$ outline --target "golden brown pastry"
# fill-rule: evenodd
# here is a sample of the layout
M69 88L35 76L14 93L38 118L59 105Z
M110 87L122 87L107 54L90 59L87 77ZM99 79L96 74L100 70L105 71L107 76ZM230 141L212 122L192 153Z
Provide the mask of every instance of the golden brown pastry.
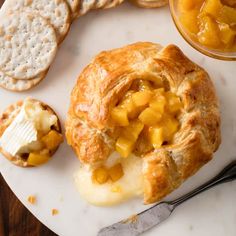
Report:
M0 117L0 152L9 160L14 164L21 167L31 167L40 165L45 163L53 156L63 139L61 132L61 128L59 119L54 111L47 105L42 102L35 99L27 98L9 106Z
M145 204L156 202L177 188L184 181L210 160L220 144L220 116L217 99L214 87L206 71L188 59L176 45L170 45L164 48L157 44L146 42L139 42L122 48L101 52L81 73L71 94L71 101L66 123L66 135L68 144L72 146L81 162L87 165L92 169L99 167L100 178L98 182L104 182L109 178L104 169L103 164L108 160L110 155L115 149L125 158L132 152L139 156L142 160L143 191ZM126 98L130 93L136 105L135 114L130 112L122 101L128 102ZM135 141L129 146L130 136L135 137ZM160 103L161 98L164 102Z
M168 0L130 0L130 2L140 7L145 8L158 8L164 6L168 4Z

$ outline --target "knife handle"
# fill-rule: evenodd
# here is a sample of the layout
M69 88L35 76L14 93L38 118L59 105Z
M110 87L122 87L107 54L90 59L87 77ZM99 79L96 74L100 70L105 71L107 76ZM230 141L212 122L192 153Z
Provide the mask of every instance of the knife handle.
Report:
M236 160L235 160L228 165L216 176L212 179L185 195L173 201L172 201L168 203L174 207L172 208L174 208L187 200L206 190L210 189L212 187L216 186L216 185L232 181L236 179Z

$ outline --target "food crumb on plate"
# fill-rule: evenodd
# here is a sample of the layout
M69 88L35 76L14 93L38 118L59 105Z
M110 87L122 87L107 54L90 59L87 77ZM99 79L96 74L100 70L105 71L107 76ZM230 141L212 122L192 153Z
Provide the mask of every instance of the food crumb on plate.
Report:
M31 203L33 206L36 202L36 197L33 195L28 196L28 199L27 199L29 203Z
M126 219L121 222L125 223L136 223L138 219L138 215L134 214L135 215L132 215Z
M59 214L59 211L56 209L52 209L51 214L52 212L52 216Z

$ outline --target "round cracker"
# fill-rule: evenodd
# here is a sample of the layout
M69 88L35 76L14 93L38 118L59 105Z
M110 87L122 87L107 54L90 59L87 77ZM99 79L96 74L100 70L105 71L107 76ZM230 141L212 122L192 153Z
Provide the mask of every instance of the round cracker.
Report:
M70 10L67 4L68 3L63 0L12 0L8 0L6 8L13 11L20 11L24 10L31 12L36 12L43 17L48 20L50 24L54 27L57 36L58 42L61 42L67 34L69 30L70 25L71 21L70 16Z
M98 9L102 8L106 5L109 0L96 0L95 5L94 3L93 9Z
M103 9L106 9L113 8L121 4L121 2L122 4L124 0L108 0L107 2L103 7Z
M77 16L78 17L83 15L87 13L89 10L93 9L94 5L96 2L96 0L81 0L80 3L79 10Z
M3 16L2 14L0 21L0 70L4 72L8 76L19 79L30 79L38 75L42 72L47 70L55 57L57 50L57 41L54 29L44 18L36 14L25 12L16 12Z
M168 0L128 0L132 3L140 7L145 8L158 8L164 6L168 4Z
M71 10L72 14L72 15L76 13L78 9L80 2L80 0L67 0L67 2Z
M45 77L47 73L48 72L44 72L34 78L33 78L29 80L20 80L10 77L6 75L2 72L0 70L0 87L1 87L7 90L15 92L22 92L30 89L34 87L40 83Z
M4 132L7 128L13 121L19 112L24 102L22 99L14 104L10 105L2 114L0 117L0 137L2 136ZM1 145L0 148L0 152L10 161L14 164L21 167L33 167L28 164L27 161L22 158L21 158L18 156L13 156L8 153L1 148ZM52 114L56 115L58 119L56 124L55 129L57 132L62 133L61 126L59 118L53 109L48 105L40 101L35 99L30 99L33 101L38 103L39 102L43 108L47 110ZM52 157L57 150L56 148L51 154Z

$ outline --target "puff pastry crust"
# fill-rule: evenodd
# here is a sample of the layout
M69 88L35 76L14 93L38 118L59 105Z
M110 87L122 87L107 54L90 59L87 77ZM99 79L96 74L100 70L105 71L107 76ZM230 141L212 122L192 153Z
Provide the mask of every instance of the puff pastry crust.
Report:
M66 135L68 143L72 146L81 162L85 164L94 165L105 161L114 150L114 144L115 140L113 139L114 125L109 121L111 108L118 102L129 89L135 79L161 78L173 93L177 94L180 98L184 106L179 118L181 126L179 130L175 135L171 145L165 145L160 148L142 156L143 162L144 192L144 203L148 204L158 201L178 187L182 182L195 173L202 166L212 159L213 154L217 149L221 141L220 128L220 116L217 97L213 84L206 71L188 59L176 45L170 45L163 48L158 44L146 42L140 42L118 49L101 52L83 71L79 77L75 86L71 94L71 101L66 123Z

